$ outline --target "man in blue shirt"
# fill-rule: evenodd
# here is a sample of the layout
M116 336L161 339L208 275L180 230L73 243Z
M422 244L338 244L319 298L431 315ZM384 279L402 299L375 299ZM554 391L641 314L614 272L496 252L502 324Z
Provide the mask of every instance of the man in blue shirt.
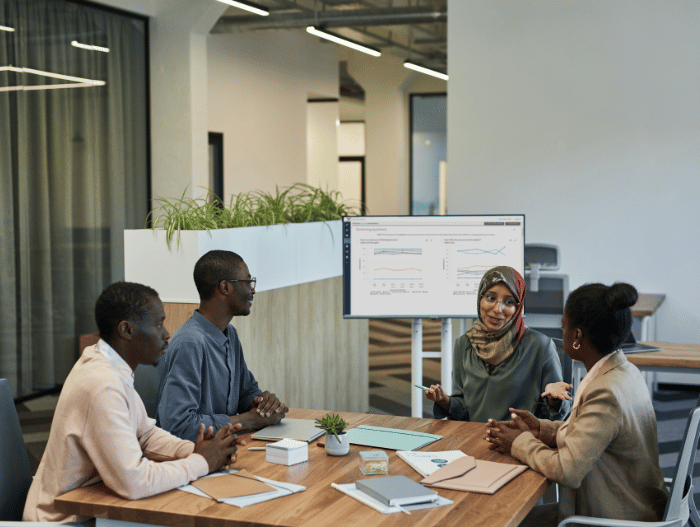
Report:
M255 292L255 278L251 277L247 266L240 256L230 251L214 250L202 256L195 266L193 275L200 298L200 307L174 334L164 358L159 366L160 380L156 405L156 420L159 426L184 439L195 440L200 423L214 428L214 432L227 423L240 423L243 431L255 430L279 422L289 409L269 391L262 392L244 360L242 347L235 328L230 323L232 316L249 316Z

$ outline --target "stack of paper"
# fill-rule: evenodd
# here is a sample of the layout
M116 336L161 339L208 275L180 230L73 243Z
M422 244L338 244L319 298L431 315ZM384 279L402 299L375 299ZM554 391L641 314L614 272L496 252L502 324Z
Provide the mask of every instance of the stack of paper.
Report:
M292 465L306 461L308 461L308 443L304 441L299 441L287 438L277 442L266 445L266 461L272 463L284 465Z

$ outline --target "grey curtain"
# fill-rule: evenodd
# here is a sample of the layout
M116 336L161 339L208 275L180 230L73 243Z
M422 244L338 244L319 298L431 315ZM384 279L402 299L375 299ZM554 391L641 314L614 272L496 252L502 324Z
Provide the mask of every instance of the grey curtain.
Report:
M102 86L49 89L67 81L27 72L0 71L0 211L3 221L0 233L0 377L9 378L17 396L60 384L78 357L78 335L96 331L93 314L94 302L105 285L123 278L123 229L143 227L148 207L146 20L60 0L0 0L0 25L15 28L14 32L0 31L0 67L10 66L107 82ZM73 41L110 48L108 53L72 47Z

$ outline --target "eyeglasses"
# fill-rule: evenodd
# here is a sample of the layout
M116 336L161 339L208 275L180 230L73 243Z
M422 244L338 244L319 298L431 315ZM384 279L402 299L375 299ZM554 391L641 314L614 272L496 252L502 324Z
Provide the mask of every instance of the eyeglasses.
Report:
M482 300L486 306L486 307L490 308L494 307L496 303L500 303L503 310L515 310L520 305L512 298L506 298L502 300L497 299L495 295L491 294L485 294L482 298Z
M256 287L256 279L257 278L253 277L250 279L224 279L225 281L230 282L246 282L250 284L252 290Z

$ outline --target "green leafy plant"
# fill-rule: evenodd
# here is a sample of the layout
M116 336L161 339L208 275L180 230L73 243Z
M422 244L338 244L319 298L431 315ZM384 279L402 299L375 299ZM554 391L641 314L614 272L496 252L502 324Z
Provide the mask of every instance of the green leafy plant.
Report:
M332 433L339 442L340 440L338 435L344 433L345 428L348 426L348 423L338 415L328 413L325 417L315 420L315 426L326 431L328 433Z
M280 191L278 186L274 194L261 191L252 191L231 196L228 206L224 205L219 199L211 194L205 198L190 198L185 196L186 190L179 199L153 198L157 206L148 214L154 230L160 228L165 229L167 246L170 247L173 238L177 233L177 244L179 248L181 230L204 230L297 223L328 221L338 220L345 216L359 214L359 207L353 206L341 201L341 194L337 191L325 191L307 184L298 183Z

